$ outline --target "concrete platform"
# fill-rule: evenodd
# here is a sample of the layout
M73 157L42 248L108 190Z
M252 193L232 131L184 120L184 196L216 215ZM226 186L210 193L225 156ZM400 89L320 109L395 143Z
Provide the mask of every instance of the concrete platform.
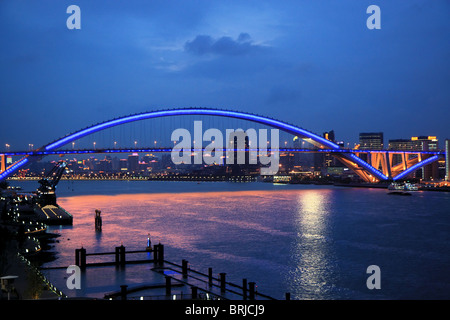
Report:
M34 209L35 216L33 220L37 221L42 222L48 225L72 225L73 221L73 216L61 207L52 205L48 205L43 207L36 205Z

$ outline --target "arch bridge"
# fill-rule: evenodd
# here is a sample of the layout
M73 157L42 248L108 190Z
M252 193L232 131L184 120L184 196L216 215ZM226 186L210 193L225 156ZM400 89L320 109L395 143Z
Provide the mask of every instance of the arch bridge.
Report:
M261 124L283 131L303 139L317 147L319 152L330 153L367 182L393 181L405 178L414 171L424 166L432 163L444 157L444 152L374 150L370 151L364 150L353 150L342 148L334 142L302 128L279 120L259 115L237 111L205 108L182 108L153 111L135 114L113 119L82 129L51 142L33 151L20 153L10 152L0 153L0 180L5 179L16 171L30 163L38 160L47 155L64 153L60 148L74 141L103 130L129 123L143 120L175 116L215 116L239 119ZM5 157L9 155L23 155L22 158L8 166L5 165ZM400 163L394 164L393 159L395 154L399 154L402 158ZM360 157L364 152L368 155L366 161ZM98 153L98 149L92 151ZM112 150L102 150L107 152Z

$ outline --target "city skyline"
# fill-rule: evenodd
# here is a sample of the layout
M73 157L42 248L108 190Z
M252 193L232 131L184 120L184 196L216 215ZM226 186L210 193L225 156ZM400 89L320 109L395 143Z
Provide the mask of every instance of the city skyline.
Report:
M368 2L332 2L310 3L302 1L245 3L241 1L221 2L144 2L120 3L79 1L82 21L80 30L68 30L66 24L68 3L3 1L0 5L0 32L8 45L0 54L2 70L0 91L2 114L0 121L0 150L8 144L14 150L28 149L29 144L39 147L61 136L92 124L127 114L163 108L195 106L225 108L265 115L295 124L315 132L334 130L337 140L356 143L359 132L384 132L385 139L403 139L415 136L437 136L440 142L448 138L449 92L445 89L450 73L448 37L450 30L447 20L450 5L445 1L416 1L377 1L382 13L381 30L369 30L366 26Z

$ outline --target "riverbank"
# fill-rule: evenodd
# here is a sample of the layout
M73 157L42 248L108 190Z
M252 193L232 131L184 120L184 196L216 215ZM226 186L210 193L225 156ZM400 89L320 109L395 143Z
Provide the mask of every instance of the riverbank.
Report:
M15 240L11 240L2 245L2 251L1 255L2 259L1 266L1 276L17 276L12 286L9 296L9 300L24 300L47 299L58 299L59 295L55 291L51 289L48 283L46 283L36 264L36 259L42 259L42 257L34 257L33 261L29 260L27 256L22 255L18 250L19 243ZM1 290L0 300L8 300L8 292Z
M16 277L11 284L9 293L5 289L1 290L0 300L6 300L57 299L59 296L57 292L45 278L38 268L43 264L55 260L54 253L50 252L51 245L59 235L44 232L40 230L35 234L29 235L21 224L10 221L0 221L1 234L0 239L0 277L11 276Z

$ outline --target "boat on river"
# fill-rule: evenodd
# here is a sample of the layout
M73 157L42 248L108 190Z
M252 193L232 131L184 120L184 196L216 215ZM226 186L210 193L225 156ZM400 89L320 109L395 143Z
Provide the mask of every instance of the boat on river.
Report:
M400 183L392 182L388 187L388 194L391 195L411 195L413 191L414 192L418 191L419 189L417 185L416 184L408 183Z

